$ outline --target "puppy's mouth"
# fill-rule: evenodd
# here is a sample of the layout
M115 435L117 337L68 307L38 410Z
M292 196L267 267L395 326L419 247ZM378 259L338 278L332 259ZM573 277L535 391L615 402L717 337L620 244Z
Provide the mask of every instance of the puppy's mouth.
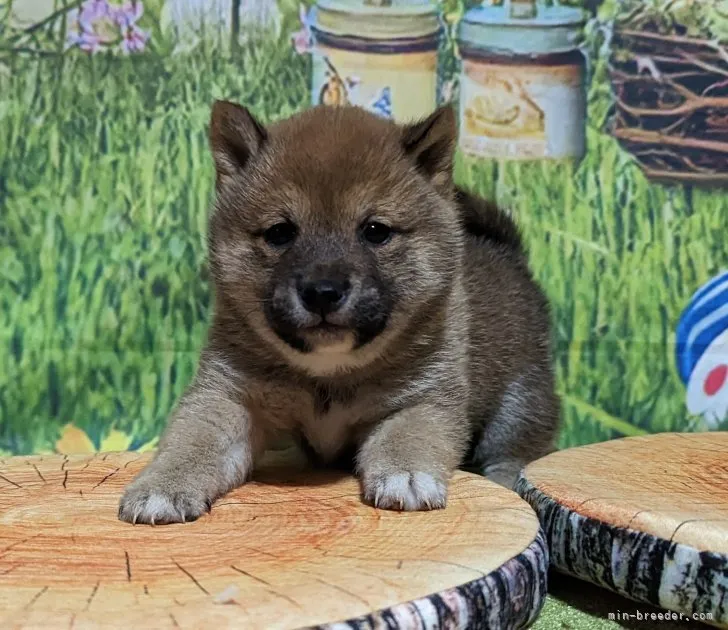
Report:
M273 329L280 338L295 350L305 353L335 349L346 351L352 350L356 343L357 335L351 326L334 323L319 315L308 322L296 326L286 325L274 325Z
M335 334L352 330L349 327L333 323L323 318L318 322L301 327L301 332L307 332L325 334Z
M333 323L322 318L320 322L304 326L299 329L299 335L307 341L312 346L323 344L336 343L344 340L354 334L353 330L348 326Z

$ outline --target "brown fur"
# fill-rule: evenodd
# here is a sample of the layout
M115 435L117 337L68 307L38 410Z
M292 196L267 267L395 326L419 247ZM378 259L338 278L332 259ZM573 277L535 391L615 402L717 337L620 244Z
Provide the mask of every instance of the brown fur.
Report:
M516 224L496 207L452 186L452 167L456 130L453 111L445 107L420 123L400 127L355 107L315 108L264 129L243 107L219 101L213 108L210 137L217 170L217 196L209 234L211 268L215 284L215 315L196 380L182 399L167 428L155 459L126 490L118 511L123 520L138 522L173 522L197 518L217 498L246 480L263 450L280 434L295 434L318 461L331 464L353 453L365 500L385 508L418 510L445 505L448 479L456 467L469 464L504 485L512 485L521 465L551 450L559 412L550 364L548 306L530 274ZM322 317L334 327L320 327L321 316L303 307L302 286L330 281L345 289L342 307ZM390 240L375 245L365 239L372 221L395 228ZM297 228L293 240L282 245L270 242L271 226L283 224Z

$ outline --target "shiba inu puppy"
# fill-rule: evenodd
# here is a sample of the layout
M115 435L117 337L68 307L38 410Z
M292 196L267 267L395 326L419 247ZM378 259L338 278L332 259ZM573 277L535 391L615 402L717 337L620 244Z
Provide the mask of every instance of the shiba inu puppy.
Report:
M440 508L446 505L448 479L459 465L473 467L502 485L511 486L523 464L551 450L559 413L550 361L548 305L531 276L516 225L494 206L455 187L451 178L457 126L451 108L442 108L421 122L401 126L355 107L317 107L265 128L242 106L219 101L213 107L210 136L216 171L216 201L209 228L210 265L215 285L214 317L195 381L179 402L152 462L127 488L119 506L119 518L129 522L162 523L194 520L209 509L215 499L245 482L262 452L280 434L295 435L315 459L326 465L349 459L361 481L363 499L380 508L415 510Z

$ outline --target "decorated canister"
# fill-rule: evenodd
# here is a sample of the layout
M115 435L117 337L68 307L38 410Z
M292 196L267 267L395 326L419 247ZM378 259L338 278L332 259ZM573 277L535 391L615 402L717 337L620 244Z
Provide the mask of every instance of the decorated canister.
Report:
M585 90L586 59L579 48L583 22L582 10L556 4L547 5L531 0L506 0L502 5L476 7L467 12L460 24L458 37L462 63L460 86L460 148L464 153L487 158L518 159L545 159L580 158L585 152L586 95Z
M429 2L406 0L384 0L366 2L362 0L320 0L313 13L311 29L315 42L313 54L312 100L314 105L322 104L333 105L353 104L366 108L382 116L399 121L418 119L430 114L436 108L437 68L437 50L440 25L435 5Z

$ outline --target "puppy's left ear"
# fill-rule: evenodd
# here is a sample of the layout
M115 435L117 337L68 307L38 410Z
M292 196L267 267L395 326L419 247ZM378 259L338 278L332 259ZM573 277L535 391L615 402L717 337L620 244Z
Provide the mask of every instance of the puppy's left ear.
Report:
M401 127L402 136L401 141L406 154L413 160L422 174L429 179L438 192L448 195L452 193L452 174L457 135L457 127L454 110L449 106L443 106L422 121Z

